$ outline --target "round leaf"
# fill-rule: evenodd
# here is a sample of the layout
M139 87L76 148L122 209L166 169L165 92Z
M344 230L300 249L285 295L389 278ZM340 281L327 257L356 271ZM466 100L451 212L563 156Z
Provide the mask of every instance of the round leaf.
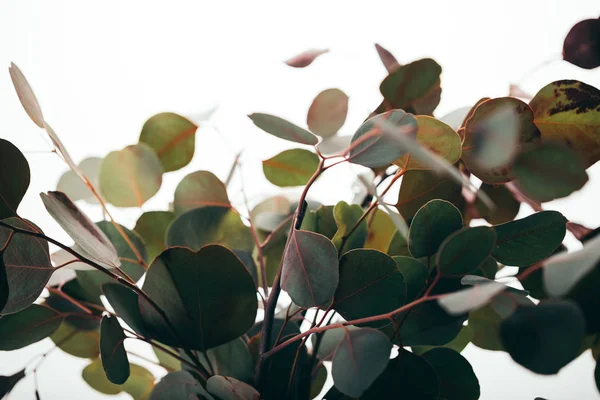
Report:
M439 200L432 200L419 209L412 220L409 232L409 248L410 252L414 258L429 257L436 253L440 245L448 236L462 227L463 223L461 213L456 207L447 201Z
M502 319L500 315L489 305L475 310L471 311L469 315L469 325L473 332L473 336L471 342L478 347L488 350L492 350L499 351L504 349L500 340L500 336L499 332Z
M123 344L126 337L116 317L105 315L102 319L100 331L100 354L103 368L108 379L113 383L120 385L124 383L129 378L130 372L129 363L125 349Z
M495 226L497 238L496 245L492 255L500 263L511 266L529 266L550 256L562 242L566 233L566 218L557 211L542 211L522 219Z
M312 132L324 138L335 135L345 122L348 111L348 96L341 90L333 88L334 89L327 89L319 93L313 101L309 109L307 117L307 125Z
M123 319L128 326L141 335L147 336L147 334L139 305L140 300L138 294L123 285L116 283L105 283L102 287L102 292L118 316Z
M255 125L266 132L282 139L307 145L316 145L318 141L317 137L308 131L289 122L281 118L272 115L259 113L254 113L248 116Z
M436 258L436 262L439 273L443 275L461 275L470 273L474 271L484 263L490 255L495 246L496 240L496 234L493 228L482 226L478 227L466 227L454 233L445 239L439 248Z
M76 357L93 359L98 357L100 354L100 336L98 330L80 330L76 327L67 321L65 321L60 326L50 337L56 346L65 352Z
M600 18L598 19L587 19L579 22L572 27L565 39L563 46L563 59L581 68L592 69L600 66Z
M294 230L284 253L281 280L281 287L286 290L296 305L307 308L322 305L331 300L338 285L339 275L337 250L331 241L323 235L301 230Z
M215 374L222 375L249 383L252 379L254 374L254 365L253 360L245 341L241 337L232 341L216 347L209 349L206 354ZM209 365L203 353L198 358L201 363L209 370Z
M170 248L157 257L147 271L143 289L165 312L172 324L176 327L177 335L183 343L174 338L156 311L145 302L139 301L146 328L156 339L170 346L181 347L182 344L196 350L205 350L228 342L244 334L254 323L257 307L257 300L254 281L240 260L227 248L217 245L208 245L196 252L180 247Z
M262 162L264 175L273 184L281 187L298 186L304 186L317 170L319 163L319 157L313 152L303 149L292 149L284 151L273 157Z
M57 190L64 193L73 201L84 200L89 203L93 204L98 202L92 191L83 181L75 171L69 170L62 175L57 185ZM80 162L79 167L80 171L95 185L97 184L102 159L97 157L92 157L84 159Z
M105 158L102 163L99 176L100 189L106 200L118 207L140 207L149 199L157 193L162 183L163 167L160 160L152 148L146 144L142 143L135 145L127 146L123 150L110 152Z
M495 186L484 183L480 186L479 190L489 198L495 207L491 209L481 200L481 196L477 195L476 205L479 215L491 224L500 224L511 221L516 217L520 209L520 202L516 200L510 191L504 186Z
M361 217L364 211L359 205L350 205L343 201L337 203L333 210L333 217L337 226L337 230L332 240L335 246L339 249L343 240L350 232ZM365 247L364 246L368 233L366 219L364 219L351 234L347 239L341 253L344 253L352 249Z
M359 397L375 380L385 369L387 365L392 345L388 338L382 332L369 328L354 330L345 330L345 336L340 343L334 355L332 366L332 374L335 386L343 393L352 397Z
M438 63L431 59L421 59L400 67L386 77L382 82L380 86L380 91L391 107L399 109L409 109L414 102L424 97L438 83L442 69Z
M3 315L0 319L0 350L6 351L19 349L41 340L52 334L60 325L63 319L63 315L46 306L34 304L29 307L17 313L8 315Z
M134 230L143 240L145 245L149 260L152 260L164 250L166 249L166 235L168 227L175 218L175 214L168 211L150 211L142 214L137 221Z
M368 232L366 240L363 247L387 252L388 249L396 232L398 232L390 215L381 209L375 209L372 216L368 220Z
M30 180L30 169L27 160L17 147L7 140L0 139L0 219L16 216L18 207L29 186Z
M176 214L180 214L191 209L208 206L230 207L230 203L225 185L212 173L208 171L199 171L186 175L178 185L175 191L173 204Z
M446 348L435 348L421 355L433 368L439 380L440 390L439 397L444 399L453 400L477 400L480 396L480 391L479 382L469 362L461 355L456 351Z

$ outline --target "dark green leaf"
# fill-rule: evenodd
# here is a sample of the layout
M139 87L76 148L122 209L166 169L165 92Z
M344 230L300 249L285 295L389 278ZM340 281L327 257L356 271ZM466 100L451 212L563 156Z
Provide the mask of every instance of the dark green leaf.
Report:
M441 244L448 236L462 227L463 223L461 213L455 206L448 202L443 200L432 200L419 209L413 218L409 232L409 248L410 252L414 258L429 257L436 253Z
M244 340L239 338L232 341L216 347L209 349L206 353L215 374L222 375L246 382L250 382L254 374L254 366L252 357ZM210 369L205 357L201 354L198 358L203 365L208 369Z
M190 174L186 175L178 185L175 191L173 205L176 214L180 214L189 210L196 208L210 206L231 207L226 188L224 184L211 172L207 171L197 171Z
M406 304L407 290L407 284L403 275L399 269L396 261L384 253L375 250L357 249L348 252L340 258L339 277L339 284L335 293L333 308L347 320L357 319L390 312Z
M281 287L288 292L295 304L304 308L319 306L331 300L338 285L339 276L337 250L331 241L323 235L301 230L294 230L290 239L284 255L281 278Z
M260 395L253 387L234 378L226 376L214 375L208 379L206 387L209 392L214 395L223 400L260 400Z
M16 216L18 207L29 186L30 180L30 169L26 159L19 149L10 142L0 138L0 186L1 190L0 195L0 219Z
M408 249L408 245L407 240L400 232L401 231L396 231L393 236L389 246L387 250L387 254L391 256L410 256L410 253Z
M273 157L262 162L264 175L272 184L282 187L301 186L305 185L317 170L319 163L319 157L313 152L303 149L291 149L282 152Z
M398 159L408 151L403 143L403 135L413 140L417 132L417 120L413 115L408 114L401 110L393 110L388 112L375 116L366 121L357 131L352 138L351 146L351 150L348 158L350 162L368 167L374 168L384 166L393 162ZM390 132L386 129L384 129L379 125L384 121L398 129L394 132Z
M435 199L440 199L448 201L460 208L464 202L461 194L462 186L445 176L436 174L430 171L407 171L403 177L396 207L401 215L408 221L412 219L419 209L428 202Z
M188 164L192 160L195 149L195 134L198 128L194 123L176 113L167 112L154 115L144 123L139 139L139 143L144 143L150 146L158 156L165 172L174 171L182 168Z
M4 315L0 317L0 350L15 350L39 341L51 335L60 325L64 318L63 315L46 306L34 304L16 314Z
M477 211L481 217L491 224L500 224L511 221L516 217L519 211L521 203L515 199L511 192L504 186L494 186L489 184L483 183L479 189L479 191L485 194L495 206L492 210L482 201L480 196L478 195L476 202Z
M594 376L597 389L600 391L600 363L598 362L597 361L594 371Z
M489 305L484 307L474 310L469 313L469 326L473 332L472 343L481 348L488 350L494 350L498 351L504 349L500 340L500 333L499 333L502 320L501 316Z
M587 19L579 22L573 26L567 35L564 42L562 55L564 60L569 62L579 67L587 69L592 69L600 66L600 18L598 19Z
M542 211L522 219L495 226L497 236L496 247L492 255L500 263L511 266L529 266L550 256L562 242L566 232L566 219L561 213L554 211Z
M219 244L231 249L252 251L254 243L250 229L243 223L239 215L229 207L208 206L191 210L179 215L168 228L166 239L168 247L179 246L184 246L194 250L198 250L204 246L210 244Z
M5 299L0 310L0 314L10 314L23 310L34 302L39 296L55 269L50 264L48 245L46 241L27 235L15 232L5 250L0 254L3 264L0 270L0 288L6 288L0 294ZM30 230L34 228L41 231L31 223L11 217L3 221L18 228ZM0 226L0 247L4 246L10 236L11 230Z
M346 329L352 331L350 330L360 329L360 328L350 325L344 328L338 328L330 329L324 332L321 341L318 351L317 355L319 359L327 361L331 360L339 344L345 336ZM313 348L314 346L314 342L317 338L313 335Z
M48 192L48 194L40 194L45 207L48 212L73 240L83 254L109 268L120 266L120 262L115 248L106 235L63 193L59 192Z
M438 82L441 72L441 66L431 59L421 59L398 68L384 79L380 86L380 91L391 107L401 109L409 109L414 102L424 97Z
M272 115L259 113L254 113L248 116L256 126L270 134L285 140L308 145L316 145L318 141L317 137L308 131L281 118Z
M118 207L140 207L158 192L162 183L163 167L159 158L152 148L143 142L135 145L128 146L119 151L112 151L105 157L102 163L99 176L99 184L101 192L107 201Z
M437 348L429 351L422 355L432 366L439 380L439 385L440 389L439 398L451 400L475 400L479 399L480 393L479 383L470 364L464 357L454 350L446 348Z
M536 306L529 306L520 308L511 316L503 322L500 328L501 342L506 350L516 362L538 374L555 374L574 359L579 353L581 345L585 335L585 322L583 314L577 305L571 301L545 301Z
M168 211L150 211L142 214L137 221L134 230L143 240L144 244L145 244L149 260L153 260L157 256L164 250L166 249L166 233L169 226L175 217L175 213Z
M461 275L473 272L485 262L491 254L496 242L496 234L493 228L482 226L473 228L467 227L455 232L446 238L442 243L436 256L436 262L439 273L443 275Z
M539 202L546 202L556 199L566 197L583 187L588 180L588 176L581 158L575 151L567 147L552 144L548 144L531 151L520 154L516 161L514 168L514 174L522 191L530 198Z
M17 383L25 377L25 369L24 369L14 374L9 376L0 376L0 398L4 398L13 388Z
M317 370L311 378L311 385L310 398L315 399L321 392L327 380L328 376L328 372L325 366L322 363Z
M386 368L392 347L391 343L387 337L379 331L369 328L364 328L355 330L345 330L345 337L340 343L333 358L332 369L332 374L335 386L345 394L354 397L361 396L364 392Z
M114 395L123 391L131 395L134 400L147 400L154 385L155 378L149 371L142 367L134 364L130 364L130 375L128 380L122 385L116 385L110 382L107 378L102 367L100 359L96 359L92 363L85 367L82 373L82 377L87 384L95 390L103 394ZM175 388L170 389L175 391Z
M120 385L124 383L129 378L130 372L128 357L124 347L124 341L126 337L116 317L105 315L102 319L100 333L100 352L102 365L108 379L113 383Z
M364 211L359 205L350 205L343 201L337 203L333 210L333 216L337 227L337 231L332 239L335 246L339 249L344 238L347 237L343 249L339 252L342 254L352 249L365 247L364 246L368 233L366 219L363 220L351 234L350 233L354 226L361 217Z
M341 90L333 88L334 89L327 89L319 93L313 101L308 111L307 118L307 125L312 132L324 138L335 135L345 122L348 111L348 96Z
M146 327L156 339L168 345L178 347L184 345L197 350L205 350L228 342L244 334L254 322L257 309L257 301L253 279L239 259L227 248L217 245L208 245L195 253L185 248L170 248L157 257L149 268L142 288L165 312L177 331L177 335L184 343L178 341L165 326L163 320L152 307L140 301L140 306Z
M459 334L451 341L439 347L451 349L459 353L463 351L470 342L473 337L473 332L469 325L463 325L461 329ZM433 346L413 346L412 349L413 353L421 355L437 347Z
M406 282L406 303L410 302L416 299L424 291L430 272L426 265L410 257L402 256L395 256L393 258L397 265L398 269L403 276Z
M147 336L147 334L139 305L140 301L138 294L123 285L116 283L106 283L102 285L102 292L118 316L123 319L128 326L138 333L144 336Z

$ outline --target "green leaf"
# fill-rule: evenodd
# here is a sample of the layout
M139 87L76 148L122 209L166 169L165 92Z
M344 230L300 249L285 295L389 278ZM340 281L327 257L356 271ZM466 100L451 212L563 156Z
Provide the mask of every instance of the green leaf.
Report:
M502 344L514 361L536 373L548 375L556 373L578 356L585 333L585 321L582 312L574 302L568 301L544 301L535 306L521 307L511 316L502 323L500 333Z
M148 335L144 325L144 323L139 304L141 300L139 298L138 294L132 290L118 283L106 283L102 285L102 292L118 316L123 319L128 326L141 335L146 336Z
M284 253L281 280L281 287L287 291L294 303L301 307L314 307L323 305L331 300L338 285L339 278L337 250L331 241L323 235L301 230L294 230Z
M150 211L142 214L137 221L134 230L143 240L144 244L145 244L149 260L153 260L157 256L164 250L166 249L166 235L168 227L175 218L175 213L168 211Z
M418 261L411 257L403 256L394 256L393 258L397 265L398 269L403 276L406 282L406 303L410 302L416 299L422 293L426 286L430 273L426 265Z
M478 347L488 350L498 351L505 350L500 339L500 327L503 320L499 314L489 305L471 311L469 314L469 325L473 333L473 336L471 342Z
M223 400L260 400L260 394L251 386L231 377L218 375L214 375L208 379L206 387L209 392Z
M152 348L158 360L159 364L169 372L177 371L182 369L182 362L178 359L167 353L153 346ZM177 350L170 348L176 355Z
M473 272L485 262L491 254L496 244L496 234L493 228L482 226L470 228L466 227L453 233L443 241L436 256L436 262L438 270L441 275L463 275Z
M409 256L410 258L410 253L408 249L408 245L407 240L401 233L398 229L394 234L387 250L387 254L391 256Z
M473 114L466 122L462 150L462 159L469 171L483 181L489 183L499 183L508 182L514 179L512 164L517 153L532 150L541 144L540 133L533 121L533 112L527 104L515 98L509 97L486 100L477 106Z
M46 306L34 304L16 314L3 315L0 319L0 350L6 351L18 349L39 341L51 335L60 325L64 318L63 315Z
M495 226L497 236L496 247L492 255L500 263L511 266L529 266L550 256L562 242L566 232L566 219L561 213L554 211L542 211L521 219Z
M57 185L57 191L65 193L72 201L84 200L89 203L94 204L99 203L92 191L83 181L76 172L72 170L67 170L61 177ZM80 171L88 178L90 182L97 186L98 177L102 160L101 158L95 157L90 157L81 161L78 166Z
M598 132L600 125L600 92L597 88L578 81L570 80L562 80L548 84L537 93L530 103L534 113L534 122L541 132L543 143L556 143L568 146L583 158L586 169L600 159L600 136Z
M547 293L553 297L562 297L568 293L585 277L592 272L600 260L600 235L586 242L581 250L569 253L565 252L560 253L546 260L543 277L544 287Z
M331 361L332 358L339 344L345 337L346 329L351 331L353 330L362 329L352 325L350 325L343 328L335 328L324 331L318 351L317 356L320 360L327 361ZM313 344L313 349L316 341L316 336L312 336Z
M412 220L409 232L409 249L411 254L414 258L429 257L435 254L442 243L449 235L463 227L463 221L460 211L453 205L449 202L442 200L432 200L419 209Z
M121 269L135 281L139 280L145 272L145 268L137 262L137 256L112 222L105 221L101 221L96 224L114 246L121 261ZM85 293L90 297L96 299L102 294L102 286L104 283L113 282L112 278L100 271L94 270L78 270L76 272L78 281ZM148 261L146 250L142 239L134 232L120 225L119 226L137 250L144 262Z
M328 376L328 372L326 367L322 364L321 364L311 378L311 384L310 399L315 399L321 392L327 380Z
M380 86L380 91L391 107L399 109L409 109L414 102L422 98L438 83L441 72L441 66L431 59L421 59L400 67L386 77L382 82Z
M129 361L124 346L124 341L126 337L116 317L105 315L102 319L100 331L100 352L102 365L108 379L113 383L120 385L124 383L128 379L130 374Z
M216 375L222 375L236 379L245 382L251 382L254 374L254 364L250 353L248 347L242 338L238 338L224 344L210 349L205 353ZM209 364L203 354L199 354L198 360L209 370Z
M463 325L458 335L451 341L439 347L440 347L451 349L459 353L463 351L470 342L473 337L473 332L469 325ZM424 354L428 351L438 347L432 346L413 346L412 349L413 353L420 355Z
M10 314L18 312L30 306L40 295L54 270L50 263L48 243L44 240L16 232L12 237L7 247L0 253L2 260L0 286L8 290L0 292L0 297L4 297L5 301L1 303L0 314ZM5 223L18 228L30 230L34 228L41 232L34 224L12 217L4 220ZM0 227L0 247L4 247L11 233L10 228Z
M48 192L48 194L41 193L40 195L47 211L53 218L65 231L73 240L78 247L81 253L86 256L108 268L118 267L120 264L116 250L106 235L63 193L59 192Z
M364 248L375 249L384 252L388 250L397 230L392 219L389 214L378 208L372 211L374 213L367 218L368 231L366 240L364 244Z
M356 229L350 234L350 232L361 217L364 211L359 205L350 205L343 201L339 201L333 209L333 216L337 227L337 231L332 239L333 243L340 252L343 253L356 248L363 248L368 234L366 219L363 219ZM349 233L350 235L346 241L343 249L339 249L343 240Z
M344 254L340 260L339 275L339 284L335 293L333 308L347 320L357 319L390 312L406 304L407 290L407 284L395 260L384 253L375 250L355 249Z
M182 168L189 164L193 157L195 149L195 136L198 126L189 120L177 114L169 112L154 115L144 123L139 139L139 143L144 143L153 149L161 162L165 172L174 171Z
M412 114L408 114L401 110L393 110L375 116L364 122L354 135L352 139L348 160L353 163L372 168L382 167L393 162L403 156L407 151L401 136L405 136L409 138L414 138L417 133L417 120ZM390 132L386 129L382 129L380 125L383 121L397 128L398 131Z
M514 166L514 174L522 191L530 198L539 202L546 202L556 199L566 197L584 186L588 179L583 162L579 154L567 147L553 144L548 144L533 150L519 155Z
M140 207L149 199L157 193L162 183L163 167L160 160L152 148L146 144L140 143L136 145L128 146L119 151L112 151L105 157L102 163L99 176L99 184L101 192L107 201L118 207Z
M563 46L563 59L579 67L587 69L593 69L600 66L600 34L600 19L586 19L575 24L566 36Z
M183 343L174 338L161 317L152 307L140 301L141 310L146 328L154 338L170 346L179 347L183 345L195 350L205 350L228 342L244 334L254 322L257 309L257 299L253 280L240 260L228 249L219 245L208 245L196 252L183 248L170 248L157 257L147 271L143 289L169 317Z
M29 186L30 180L30 170L29 165L26 159L19 149L10 142L0 138L0 186L1 190L0 203L0 219L17 216L17 209Z
M417 132L416 139L419 144L440 156L451 164L457 163L461 155L461 140L457 133L450 127L444 123L432 117L424 115L419 115L415 117L417 121ZM412 156L408 153L397 160L393 162L405 170L427 170L431 169L431 164Z
M364 328L356 330L345 330L345 337L340 343L333 358L332 367L332 374L335 386L343 393L349 396L356 397L361 396L364 392L386 368L392 346L388 338L382 332L369 328Z
M520 202L516 200L510 191L504 186L495 186L484 183L480 186L479 191L485 194L495 206L492 210L482 201L480 195L477 196L476 205L479 215L491 224L496 225L511 221L516 217L520 209Z
M321 234L329 239L333 239L338 229L334 214L334 206L321 206L315 211L308 211L305 216L301 229Z
M178 215L191 209L208 206L231 207L226 188L224 184L211 172L207 171L197 171L190 174L186 175L178 185L175 191L173 204L175 211Z
M259 113L254 113L248 116L256 126L268 133L285 140L307 145L316 145L318 141L317 137L308 131L281 118L272 115Z
M184 246L194 250L197 250L208 244L219 244L231 249L252 251L254 247L254 243L250 229L243 223L240 217L235 211L228 207L209 206L200 208L193 209L178 216L169 227L167 232L166 239L168 247L179 246Z
M11 392L11 391L17 383L25 377L25 369L24 369L14 374L9 376L0 376L0 398L4 398L7 394Z
M286 150L273 157L262 162L264 175L273 184L281 187L300 186L305 185L317 170L319 163L319 157L313 152L303 149Z
M98 357L100 354L100 335L98 330L81 330L67 321L64 321L54 333L50 337L56 346L65 352L76 357L93 359Z
M176 371L168 374L160 380L150 395L149 400L160 400L183 399L188 399L201 398L209 400L215 400L188 371Z
M313 101L308 111L307 118L307 124L310 131L324 138L335 135L345 122L348 111L348 96L339 89L334 88L327 89L319 93Z
M92 363L85 367L82 373L82 377L87 384L95 390L101 393L109 395L115 395L123 391L131 395L134 400L147 400L154 386L155 377L149 371L142 367L135 364L130 364L130 375L126 382L122 385L117 385L110 382L107 378L102 367L100 359L96 359Z
M400 190L396 207L401 215L408 221L412 219L419 209L428 202L435 199L445 200L454 204L460 209L464 201L461 194L462 186L442 175L438 175L429 171L407 171L402 179Z
M446 348L437 348L429 351L422 355L422 356L433 368L439 380L440 389L439 398L451 400L477 400L480 396L480 391L479 382L473 371L472 367L464 357L454 350Z

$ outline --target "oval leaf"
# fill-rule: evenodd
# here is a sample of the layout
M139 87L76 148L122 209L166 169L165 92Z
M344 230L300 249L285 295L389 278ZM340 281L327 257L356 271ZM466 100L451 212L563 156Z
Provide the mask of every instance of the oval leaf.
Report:
M105 315L102 319L100 331L100 354L103 368L107 377L112 383L120 385L124 383L129 378L130 372L129 363L125 349L123 344L126 337L116 317Z
M14 386L21 380L25 377L25 369L24 369L14 374L9 376L0 376L0 398L4 398L8 393L10 393Z
M400 67L386 77L382 82L380 86L380 91L391 107L399 109L410 109L415 102L423 98L435 87L439 80L442 69L438 63L431 59L421 59ZM433 109L439 103L439 99L434 104Z
M319 157L314 153L310 151L302 149L292 149L284 151L273 157L262 162L264 175L272 184L282 187L297 186L301 186L305 185L317 170L319 163Z
M272 115L260 113L254 113L248 116L255 125L266 132L282 139L307 145L316 145L318 141L317 137L310 132L281 118Z
M592 69L600 66L600 18L598 19L587 19L579 22L572 27L565 39L563 46L563 59L579 67L587 69Z
M462 275L470 273L474 271L486 261L494 249L496 241L496 234L493 228L481 226L479 227L466 227L454 233L444 240L440 246L436 258L436 262L438 270L441 275Z
M64 321L60 326L50 337L54 344L63 351L75 357L92 359L97 358L100 354L100 335L98 330L81 330L67 321Z
M17 313L8 315L3 315L0 319L0 350L7 351L19 349L41 340L52 334L60 325L64 318L64 316L49 307L42 305L34 304L29 307Z
M186 175L178 185L175 191L173 204L176 214L180 214L191 209L208 206L230 207L230 203L225 185L212 173L208 171L199 171Z
M7 140L0 139L0 219L16 216L18 207L29 186L30 180L30 170L28 162L20 150Z
M343 201L337 203L333 210L333 217L337 227L337 230L332 239L334 244L342 254L352 249L365 247L364 246L368 234L367 229L367 224L365 219L358 225L356 229L353 230L355 224L359 221L364 211L361 207L355 204L350 205ZM340 247L345 238L344 248L340 250ZM353 232L348 236L352 229Z
M327 49L311 49L303 52L285 61L286 64L292 67L299 68L303 68L313 63L316 58L330 51Z
M11 62L11 66L9 67L9 71L13 85L20 101L24 109L33 122L40 128L44 128L44 118L39 104L33 91L22 72L15 64Z
M164 171L159 158L151 147L143 143L126 147L122 150L110 152L105 158L102 163L99 176L100 189L106 200L118 207L141 207L143 203L155 195L158 191L162 183L162 175Z
M139 304L140 304L140 300L138 294L123 285L116 283L105 283L102 287L102 292L118 316L123 319L128 326L141 335L148 336L145 327Z
M345 122L348 111L348 96L339 89L334 88L327 89L319 93L313 101L309 109L307 117L307 125L312 132L324 138L335 135Z
M160 160L165 172L174 171L182 168L188 164L192 160L195 149L195 136L198 126L189 120L175 113L167 112L158 114L153 116L144 123L139 139L139 143L144 143L150 146L154 151Z
M484 306L496 295L506 289L506 286L498 282L490 281L489 283L485 283L451 293L440 298L438 302L443 309L450 314L455 315L459 315Z
M323 235L311 232L299 230L294 230L284 253L281 280L281 287L288 292L295 304L306 308L320 306L331 300L338 285L339 277L337 250L331 241Z
M131 395L134 400L147 400L154 385L155 378L149 371L142 367L131 363L131 370L129 379L122 385L116 385L110 382L106 377L99 358L84 368L82 375L83 380L91 387L95 390L104 394L113 395L117 394L123 391Z
M520 209L521 203L515 199L511 192L504 185L494 186L489 184L483 183L478 190L482 192L490 199L494 206L493 209L484 203L479 195L477 196L476 205L479 216L491 224L500 224L511 221L516 217Z

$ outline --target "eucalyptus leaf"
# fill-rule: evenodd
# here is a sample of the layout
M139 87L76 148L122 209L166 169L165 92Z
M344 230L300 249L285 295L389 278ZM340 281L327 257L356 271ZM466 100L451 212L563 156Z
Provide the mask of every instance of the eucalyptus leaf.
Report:
M143 239L149 260L153 260L157 256L164 250L166 249L166 235L168 227L175 218L175 213L168 211L149 211L142 214L137 221L133 231L139 235Z
M318 141L317 137L310 132L281 118L272 115L260 113L254 113L248 116L256 126L270 134L285 140L307 145L316 145Z
M130 375L126 382L122 385L117 385L111 382L107 379L101 364L100 359L96 359L90 364L85 367L82 372L83 380L91 387L98 392L109 395L115 395L122 392L126 392L135 400L147 400L154 386L155 377L149 371L139 365L133 364L130 365Z
M260 400L260 394L251 386L232 377L218 375L214 375L208 379L206 386L207 391L212 394L223 400Z
M414 102L422 98L438 83L442 68L433 60L428 58L419 60L397 68L384 79L380 86L381 93L393 108L404 109L409 109Z
M57 185L57 191L63 192L73 201L83 200L89 203L94 204L99 203L89 186L80 178L76 172L72 170L68 170L61 176ZM81 161L78 166L80 170L93 184L97 185L100 168L102 162L102 158L94 157L90 157Z
M138 294L132 290L118 283L106 283L102 285L102 292L118 316L124 320L127 325L140 335L148 336L144 323L139 304L141 300L139 298Z
M30 180L30 170L28 162L20 150L7 140L0 139L0 219L17 216L17 209L29 186Z
M100 335L98 329L90 330L84 330L80 329L75 325L72 324L66 319L50 337L54 344L63 351L75 357L93 359L99 357L100 353Z
M460 275L473 272L485 262L491 254L496 244L496 234L493 228L483 226L478 227L466 227L453 233L443 241L436 256L436 263L439 273L443 275Z
M9 376L3 376L5 375L0 376L0 398L4 398L8 394L11 392L15 385L25 377L25 369L24 369L14 374Z
M316 58L320 56L329 52L329 49L311 49L303 52L285 61L286 64L292 67L297 68L302 68L306 67L314 62Z
M0 350L5 351L18 349L39 341L51 335L60 325L64 318L64 316L47 306L34 304L16 314L3 315L0 319Z
M571 28L564 41L562 54L564 60L584 69L592 69L600 66L600 18L596 19L588 19L580 21Z
M332 239L332 241L338 249L341 254L353 249L364 247L368 234L366 220L361 221L353 231L353 229L365 211L359 205L350 205L343 201L337 203L333 210L333 217L337 226L337 231ZM345 242L343 250L341 248L342 242Z
M123 344L126 337L116 317L105 315L102 319L100 331L100 354L103 368L108 379L113 383L120 385L124 383L129 378L130 372L128 357Z
M40 128L44 128L44 119L41 108L32 89L20 69L15 64L11 62L11 66L9 68L11 79L20 101L24 109L33 122Z
M175 191L173 205L177 215L195 208L210 206L230 207L230 203L225 185L212 173L208 171L197 171L190 174L186 175L178 185Z
M307 125L312 132L324 138L334 136L345 122L348 111L348 97L344 92L339 89L331 88L333 89L327 89L319 93L313 101L308 111L307 118Z
M480 398L480 391L479 382L469 362L459 353L451 349L445 348L435 348L421 355L433 368L439 380L440 390L440 398L451 400L476 400Z
M313 152L303 149L286 150L273 157L262 162L264 175L273 184L281 187L300 186L305 185L317 170L319 163L319 157Z
M483 218L488 222L495 225L512 221L517 215L520 209L521 203L515 199L511 192L505 186L501 185L496 186L484 183L480 186L479 191L484 193L490 199L494 206L493 208L488 206L478 197L476 201L476 205L479 216ZM518 174L517 166L514 172Z

